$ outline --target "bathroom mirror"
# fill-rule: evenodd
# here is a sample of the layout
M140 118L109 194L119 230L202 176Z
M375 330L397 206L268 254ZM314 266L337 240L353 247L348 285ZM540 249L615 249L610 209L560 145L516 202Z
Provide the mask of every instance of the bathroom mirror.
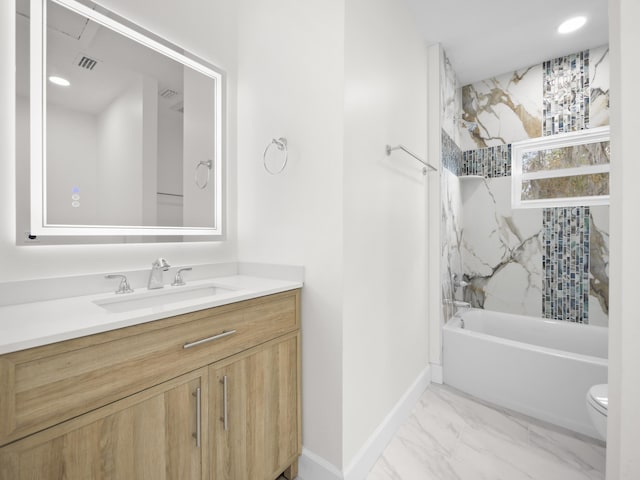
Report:
M221 72L211 65L90 1L60 0L17 0L16 33L17 38L16 125L29 133L17 133L17 162L28 163L29 175L30 233L35 236L193 236L219 237L222 233L222 140L223 78Z

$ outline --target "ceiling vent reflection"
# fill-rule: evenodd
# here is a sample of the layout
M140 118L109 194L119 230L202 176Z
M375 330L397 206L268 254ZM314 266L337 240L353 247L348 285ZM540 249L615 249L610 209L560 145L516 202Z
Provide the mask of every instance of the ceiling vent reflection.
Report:
M159 95L164 98L170 98L174 97L178 95L178 92L172 89L168 88L164 89L165 90L160 91Z
M80 67L87 70L93 70L96 65L97 65L98 61L92 58L82 55L76 64Z

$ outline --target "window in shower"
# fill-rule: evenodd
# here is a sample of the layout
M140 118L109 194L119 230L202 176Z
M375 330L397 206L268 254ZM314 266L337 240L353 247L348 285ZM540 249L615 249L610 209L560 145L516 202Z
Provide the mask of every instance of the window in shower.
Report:
M512 208L535 208L561 206L590 205L609 204L610 143L609 139L609 127L598 128L534 139L512 144Z

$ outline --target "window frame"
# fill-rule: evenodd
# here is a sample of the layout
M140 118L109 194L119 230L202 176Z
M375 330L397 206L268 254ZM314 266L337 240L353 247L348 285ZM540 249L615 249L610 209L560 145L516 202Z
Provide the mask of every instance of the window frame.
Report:
M524 181L530 180L610 173L611 164L597 165L548 170L544 170L523 174L522 169L522 160L525 153L536 151L554 149L610 141L610 126L596 128L532 139L514 143L511 148L512 178L512 209L594 205L608 205L610 195L566 197L546 199L526 200L522 199L522 186Z

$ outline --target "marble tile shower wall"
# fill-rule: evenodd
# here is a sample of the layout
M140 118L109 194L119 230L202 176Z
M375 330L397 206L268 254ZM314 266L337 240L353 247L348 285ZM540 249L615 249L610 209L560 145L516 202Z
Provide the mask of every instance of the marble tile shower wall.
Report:
M593 128L609 124L609 50L606 46L589 50L590 59L589 66L590 98L589 128Z
M460 182L457 177L462 160L462 151L458 146L460 142L455 113L461 111L460 90L457 86L456 75L445 53L443 52L440 71L441 99L442 108L441 115L442 128L441 133L441 170L440 175L442 204L441 211L441 273L442 319L445 323L454 314L453 301L457 294L462 299L462 292L455 288L453 283L454 275L462 280L463 273L461 247L462 237L462 210L460 186Z
M467 181L462 189L464 226L462 230L462 256L465 279L471 283L464 292L465 300L481 308L601 325L608 324L608 206L572 209L554 208L512 211L510 205L511 143L531 138L606 125L609 120L609 55L605 46L550 60L542 64L475 83L461 88L462 118L476 126L471 129L458 129L462 151L460 165L448 164L448 168L459 175L482 175L485 181Z
M447 134L456 146L460 145L460 133L457 124L458 115L461 110L461 91L457 86L456 75L445 52L444 51L441 60L441 76L440 80L441 90L440 92L442 109L441 114L442 128Z
M463 209L462 252L464 278L469 284L464 290L464 299L476 307L496 311L541 317L542 279L542 212L538 209L512 210L510 200L511 182L509 176L471 180L465 180L461 188Z
M572 55L549 61L548 70L539 65L495 77L462 87L461 91L462 117L465 121L473 123L477 127L470 129L460 129L460 140L458 144L463 151L502 145L550 134L553 123L559 124L561 118L570 120L562 122L562 132L587 128L592 128L609 124L609 50L606 45L581 53L589 59L587 65L571 58L581 54ZM543 119L548 119L544 126L547 131L543 130ZM588 115L585 115L585 105L588 105ZM570 119L579 114L580 118Z
M458 177L447 169L442 169L441 176L441 185L442 205L441 254L442 276L441 280L442 290L442 307L443 319L445 323L455 313L453 304L453 300L458 299L462 300L462 291L454 286L454 277L463 280L462 250L461 246L462 242L462 207L460 185Z

